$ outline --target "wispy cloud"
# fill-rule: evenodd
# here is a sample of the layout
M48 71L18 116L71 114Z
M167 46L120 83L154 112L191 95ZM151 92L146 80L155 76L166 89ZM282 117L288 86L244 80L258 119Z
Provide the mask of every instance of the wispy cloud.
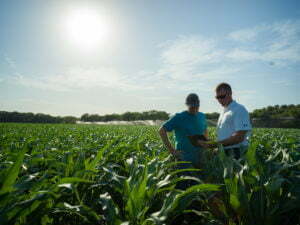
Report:
M288 80L277 80L272 82L274 83L272 84L276 84L282 86L291 86L296 85L296 84Z
M16 68L16 64L14 60L7 55L5 53L4 58L5 62L9 65L10 68L15 70Z
M169 89L176 88L183 90L200 89L209 91L213 89L209 86L208 81L217 82L228 80L234 80L242 74L247 74L248 63L251 62L255 63L264 62L266 67L273 66L285 67L300 62L300 21L283 21L270 24L262 24L254 27L236 31L227 35L229 36L211 38L194 35L185 35L164 43L160 45L161 51L161 66L151 77L161 82L158 83ZM249 99L256 94L251 92L244 93L238 93L240 96Z
M123 75L113 68L108 67L94 68L87 68L77 67L75 68L71 68L64 72L60 74L56 75L43 76L37 77L29 77L21 75L14 78L17 82L25 86L42 89L57 91L67 91L86 90L92 88L102 87L121 88L133 88L123 79L125 78Z
M201 63L206 63L204 64L215 62L219 59L220 52L212 51L216 49L216 41L212 39L203 38L199 36L195 36L180 36L176 39L172 41L167 42L161 45L163 47L163 51L161 55L162 60L164 64L177 65L193 65Z
M265 28L267 26L263 25L260 25L253 28L251 28L243 29L232 32L228 35L230 39L237 41L243 42L254 41L256 39L260 32L262 32Z
M224 50L218 47L218 43L217 39L209 38L205 38L201 36L192 35L190 36L180 36L174 40L166 42L160 46L162 50L160 58L162 62L161 66L155 74L155 77L161 80L166 79L168 85L172 87L176 86L184 90L198 87L204 85L205 80L219 79L220 74L224 75L232 71L229 67L223 64L222 60L224 56ZM217 63L222 69L222 71L216 69Z
M249 62L265 62L267 66L279 66L283 67L300 62L300 23L297 19L293 21L289 20L268 24L262 24L251 28L241 29L220 37L208 37L197 35L183 35L163 43L158 46L160 63L157 68L151 69L147 69L131 74L124 74L120 72L121 68L111 67L106 67L84 68L78 67L72 68L60 74L48 76L28 76L17 74L14 80L23 85L30 87L59 91L87 90L91 88L106 87L129 91L148 91L155 94L160 89L192 90L201 87L202 91L211 91L211 87L208 83L218 82L226 80L235 79L237 74L242 72ZM16 70L16 63L7 56L6 61L10 66Z
M270 62L272 66L273 65L277 65L284 66L300 62L300 20L293 20L295 21L287 20L289 21L276 22L276 23L260 25L252 28L236 31L229 34L230 39L237 42L238 47L228 52L227 57L235 61L254 61L254 60Z
M237 62L246 61L258 60L258 59L262 58L262 55L259 54L259 52L252 51L239 49L238 48L230 51L226 56L230 59Z
M13 58L6 54L4 54L4 61L8 67L11 72L10 73L15 77L20 77L21 75L22 74L18 71L17 64ZM12 78L5 75L5 79L3 77L3 81L6 80L10 80Z
M233 78L236 73L240 71L240 68L236 68L230 67L223 65L222 66L215 68L217 69L212 69L205 72L201 72L198 74L196 74L196 77L199 78L207 80L219 80L224 78L225 76L228 80L228 78Z
M218 50L216 44L218 43L213 39L206 39L200 36L190 35L192 36L180 36L176 39L165 42L159 45L161 65L154 71L140 71L135 75L130 77L130 84L138 86L148 90L155 90L156 92L152 92L154 95L158 91L162 89L167 90L185 91L200 88L204 91L207 87L204 82L207 79L216 79L221 73L225 74L230 70L217 71L214 65L222 60L222 52ZM221 68L225 70L225 67Z

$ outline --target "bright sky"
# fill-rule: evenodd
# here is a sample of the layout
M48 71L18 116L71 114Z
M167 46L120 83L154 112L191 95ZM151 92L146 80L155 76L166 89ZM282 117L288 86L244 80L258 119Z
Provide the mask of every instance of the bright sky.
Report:
M128 0L86 1L56 0L50 1L28 0L1 0L0 8L0 110L80 116L84 113L106 114L133 111L163 110L172 113L185 109L184 100L189 93L194 92L200 96L202 112L220 111L221 107L215 99L214 87L221 82L227 82L232 85L234 98L250 111L270 105L300 104L300 0L253 0L249 1L235 0L196 0L192 1L172 0Z

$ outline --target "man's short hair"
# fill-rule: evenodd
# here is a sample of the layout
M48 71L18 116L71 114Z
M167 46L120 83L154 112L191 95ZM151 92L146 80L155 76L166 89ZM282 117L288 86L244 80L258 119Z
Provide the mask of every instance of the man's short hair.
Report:
M221 84L217 85L216 90L215 88L216 92L218 92L222 90L229 91L227 92L232 93L232 91L231 86L227 83L219 83Z
M186 105L188 106L195 107L199 107L200 103L200 101L198 95L194 93L189 94L186 98Z

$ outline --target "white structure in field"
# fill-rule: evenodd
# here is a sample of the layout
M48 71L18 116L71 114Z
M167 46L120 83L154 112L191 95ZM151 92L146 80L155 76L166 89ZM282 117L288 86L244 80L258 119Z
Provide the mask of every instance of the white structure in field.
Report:
M78 121L75 123L80 124L89 124L106 125L153 125L153 126L157 125L161 125L164 121L158 120L138 120L136 121L117 121L99 122L88 122Z

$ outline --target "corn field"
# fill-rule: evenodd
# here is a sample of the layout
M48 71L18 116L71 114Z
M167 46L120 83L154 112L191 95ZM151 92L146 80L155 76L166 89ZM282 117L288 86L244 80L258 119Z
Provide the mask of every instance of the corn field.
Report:
M295 225L300 224L300 129L254 129L250 146L245 156L238 161L226 156L220 145L218 151L204 150L202 169L178 169L181 162L170 156L160 140L155 126L120 126L66 125L0 124L0 224L34 224L62 224L66 225L85 224L132 225L194 224L217 225ZM178 188L180 183L191 184L185 189ZM215 129L210 127L209 136L215 137Z

